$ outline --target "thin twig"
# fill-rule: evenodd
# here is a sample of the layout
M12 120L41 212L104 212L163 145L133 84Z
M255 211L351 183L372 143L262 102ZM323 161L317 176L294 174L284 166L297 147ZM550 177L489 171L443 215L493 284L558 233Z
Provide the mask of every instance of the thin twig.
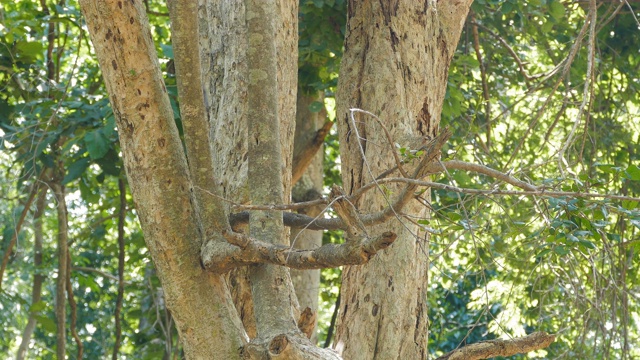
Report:
M571 130L567 138L558 154L558 167L562 175L564 175L564 166L568 165L564 156L567 150L573 143L576 131L581 121L583 115L587 106L590 91L595 69L595 48L596 26L597 16L596 1L592 0L590 2L590 10L588 15L589 32L589 51L586 76L583 91L583 98Z
M1 266L0 267L0 291L2 288L2 282L4 273L13 249L17 241L18 235L20 232L26 216L35 197L37 193L40 186L40 183L44 176L45 172L43 169L38 178L31 186L28 198L19 218L14 230L13 235L7 247L4 251L4 254Z
M467 194L484 195L520 196L540 196L556 198L561 197L592 198L599 198L616 200L640 202L640 198L635 197L607 194L587 193L563 191L556 191L541 189L534 191L500 190L487 190L463 188L439 183L403 178L386 178L378 180L377 184L371 183L364 186L369 188L386 183L412 183L421 186Z
M124 181L121 177L118 181L118 185L120 201L119 215L117 227L118 255L118 288L114 315L115 321L115 341L112 356L112 360L117 360L122 338L121 312L123 304L124 294L124 276L125 254L125 234L124 230L126 218L127 205L126 200L126 190Z
M70 330L73 338L76 343L77 349L77 359L82 359L83 355L83 345L82 341L79 336L76 328L77 326L77 305L74 296L73 289L71 281L71 260L70 253L71 252L67 251L67 265L66 284L67 296L70 308Z

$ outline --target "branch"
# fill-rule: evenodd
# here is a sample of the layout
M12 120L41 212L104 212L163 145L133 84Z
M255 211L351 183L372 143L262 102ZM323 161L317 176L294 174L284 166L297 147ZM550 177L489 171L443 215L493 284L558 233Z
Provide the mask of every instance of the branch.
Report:
M187 1L183 3L176 1L168 1L168 7L171 21L172 41L173 46L178 93L180 101L180 110L184 132L184 139L189 168L193 185L200 189L206 189L208 193L219 193L218 180L211 177L214 173L209 133L209 124L207 119L205 101L203 90L198 36L198 23L197 19L198 7L198 1ZM196 210L199 214L205 238L209 239L214 238L213 234L218 233L223 230L228 230L229 225L223 204L208 197L200 190L195 193Z
M362 221L361 217L360 217L354 204L347 197L343 189L334 184L332 188L330 196L332 200L334 210L341 220L344 225L347 232L346 240L350 240L356 238L360 238L367 235L365 226Z
M74 297L73 289L70 276L71 272L71 259L69 251L67 251L67 265L66 284L67 298L69 303L70 311L70 331L75 342L76 342L77 352L76 359L82 359L83 355L84 347L82 341L78 335L77 326L77 304Z
M273 264L301 270L331 268L346 265L361 265L368 261L380 251L390 246L395 241L397 234L390 232L386 232L376 237L363 237L357 241L351 241L341 244L327 244L313 250L305 249L295 249L288 246L268 243L239 233L230 232L224 234L229 243L223 243L210 241L203 248L203 263L206 269L217 272L224 272L236 267L257 264Z
M124 229L126 218L127 207L125 182L121 177L118 181L119 195L120 204L119 205L119 213L117 227L118 257L118 288L114 315L115 321L115 340L112 355L112 360L117 360L122 338L122 321L121 314L124 297L124 277L125 255L125 234Z
M65 300L66 296L66 292L68 265L68 212L66 206L66 198L65 189L60 180L60 174L63 174L62 169L57 169L56 180L51 184L57 205L56 207L58 224L57 233L57 241L58 277L56 281L56 293L55 316L57 328L56 339L57 353L58 359L64 359L66 355L66 304Z
M4 255L0 267L0 291L2 288L2 281L4 272L11 256L12 250L16 243L24 221L26 216L35 197L39 189L41 182L45 175L45 171L43 170L38 177L36 181L32 185L26 202L15 227L13 231L13 235L7 247L4 251Z
M501 190L489 190L462 188L454 186L433 182L401 178L387 178L378 180L378 184L399 182L402 183L411 183L416 185L468 194L485 195L528 196L543 196L556 198L561 197L595 198L599 198L640 202L640 198L619 195L607 194L587 193L563 191L553 191L544 189L544 188L533 191ZM377 184L371 183L366 185L362 189L368 189L373 188Z
M88 272L93 272L98 274L104 277L112 280L116 282L120 282L118 277L98 269L94 268L84 267L75 266L71 268L71 269L75 271Z
M545 348L555 341L555 335L550 335L544 332L536 332L524 337L506 340L494 340L484 341L466 346L448 353L435 360L475 360L492 358L499 356L506 357L522 353L526 353Z
M320 129L318 129L312 139L308 143L304 145L299 153L294 154L292 168L292 178L291 183L294 184L300 179L311 162L316 153L320 150L328 133L333 125L332 121L326 121Z
M496 178L517 187L524 189L526 191L504 190L489 190L462 188L439 183L403 178L383 178L359 188L348 200L353 201L365 192L374 188L380 184L398 182L412 183L417 187L422 186L468 194L485 195L520 196L572 197L585 198L599 198L640 202L640 198L609 194L588 193L546 190L521 181L501 172L482 165L453 160L442 163L445 168L472 171ZM340 218L323 218L317 219L305 215L285 212L283 216L284 225L293 228L303 228L309 230L347 230L346 224ZM361 220L367 227L385 221L393 215L392 207L398 211L401 201L397 201L393 205L377 213L362 215ZM248 222L249 212L245 211L239 213L231 214L230 221L234 229ZM328 204L327 199L319 199L312 202L292 204L288 206L298 208L305 206L309 203L318 204ZM428 174L443 171L442 165L437 163L431 163L427 169ZM287 207L287 206L268 206L273 209Z
M504 173L480 164L476 164L455 160L451 160L443 163L435 163L431 164L428 170L428 173L433 174L433 173L442 172L446 170L461 170L470 171L489 176L528 191L535 191L539 190L537 187L517 179L509 175Z

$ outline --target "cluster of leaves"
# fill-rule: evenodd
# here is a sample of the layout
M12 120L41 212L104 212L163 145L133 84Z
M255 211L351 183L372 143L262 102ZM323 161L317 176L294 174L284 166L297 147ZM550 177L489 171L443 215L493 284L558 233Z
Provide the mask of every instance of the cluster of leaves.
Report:
M589 57L588 44L589 32L575 45L589 10L589 2L476 0L463 34L451 69L442 122L456 130L447 152L451 158L482 163L551 190L640 196L638 104L637 95L640 85L637 78L639 35L637 19L638 5L618 3L598 3L595 40L595 60ZM432 191L434 215L427 225L437 232L433 235L430 304L431 329L430 350L437 355L449 350L452 343L471 342L479 328L486 332L482 338L517 336L527 331L542 330L559 334L558 341L544 351L529 355L553 358L619 358L639 356L633 347L640 335L640 324L632 315L640 310L638 299L631 294L638 283L640 213L637 202L575 198L481 197L440 190ZM437 181L466 188L498 189L506 187L487 177L453 170ZM577 119L589 62L595 62L595 76L589 89L586 114ZM557 157L576 121L580 126L562 162ZM464 295L475 294L462 302L444 303L440 294ZM580 48L568 66L567 57L574 45ZM474 278L473 289L459 286ZM468 319L458 314L473 315Z

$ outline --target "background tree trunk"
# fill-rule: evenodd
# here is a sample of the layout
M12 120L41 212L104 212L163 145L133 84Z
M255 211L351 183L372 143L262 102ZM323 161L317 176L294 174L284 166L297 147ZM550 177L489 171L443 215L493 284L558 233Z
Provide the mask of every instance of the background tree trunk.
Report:
M34 213L33 227L34 233L34 266L37 271L41 271L43 242L43 223L42 218L46 209L46 196L48 191L48 187L43 187L38 194L36 202L36 209ZM27 352L31 338L36 328L37 322L35 317L36 313L32 312L24 329L20 345L16 357L17 360L22 360L26 358ZM42 285L46 277L39 272L35 272L33 282L31 304L32 307L40 301L42 296Z
M409 1L349 2L344 56L342 60L337 97L337 121L340 135L343 183L348 194L354 191L395 165L391 151L395 151L393 144L389 144L382 127L386 127L394 142L406 146L437 135L450 64L471 0L455 2L441 1L415 2ZM367 230L371 233L390 231L398 233L398 238L391 247L363 266L345 267L343 275L340 312L334 345L345 359L426 359L427 336L426 301L427 284L428 238L405 220L399 219ZM363 212L375 212L387 207L401 187L387 187L386 191L370 191L355 205ZM427 216L426 208L415 201L411 201L402 213ZM378 123L374 117L360 113L354 114L356 129L351 121L349 108L359 108L376 114L383 124ZM364 162L361 154L361 146L366 156Z
M325 120L324 111L314 113L309 110L309 106L315 101L323 101L324 96L320 93L313 95L306 95L298 93L294 150L294 154L301 152L303 147L311 141L315 135L317 130L323 126ZM321 148L315 155L308 167L300 179L293 187L293 201L298 202L316 199L320 196L323 188L323 149ZM320 270L291 270L291 275L301 310L309 308L317 315L319 289L320 285ZM292 245L297 248L313 249L322 245L323 231L316 231L292 229L291 234ZM299 212L312 217L318 216L322 208L303 209ZM315 330L310 339L315 344L317 340ZM313 324L314 330L317 322L317 317Z

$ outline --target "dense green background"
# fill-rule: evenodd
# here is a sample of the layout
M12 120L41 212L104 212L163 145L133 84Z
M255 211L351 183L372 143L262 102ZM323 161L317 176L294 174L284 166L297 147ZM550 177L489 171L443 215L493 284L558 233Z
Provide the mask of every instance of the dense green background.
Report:
M589 11L589 1L555 1L475 0L450 71L442 122L455 131L443 157L484 164L535 184L558 190L640 196L640 29L640 5L599 0L594 33L588 25L582 33ZM433 217L420 223L432 233L429 252L431 260L429 293L430 353L437 356L462 344L499 337L518 336L540 330L559 334L557 340L550 348L530 355L542 358L595 359L640 358L640 283L638 267L640 260L640 213L637 202L573 197L483 196L432 190ZM124 179L114 118L76 1L18 1L4 2L0 10L0 224L2 232L0 255L4 255L34 183L44 169L59 169L57 180L66 186L70 226L71 281L77 305L77 329L87 359L110 357L114 342L117 281L101 273L117 275L118 257L117 229L120 206L118 181ZM14 356L30 313L38 320L28 359L53 359L55 352L54 296L55 292L57 219L54 200L50 191L42 223L45 230L42 265L34 266L33 204L10 255L0 294L0 354ZM129 210L124 224L126 249L122 358L154 359L179 354L175 328L161 300L162 295L133 210ZM303 92L324 91L331 118L345 28L345 4L343 0L304 0L300 1L299 88ZM145 1L178 124L180 120L177 105L168 19L164 2ZM324 346L340 284L340 269L323 270L319 338ZM458 170L434 178L438 182L474 189L512 189L488 177ZM335 133L327 138L325 153L325 184L339 183L339 152ZM41 302L31 304L33 274L45 275ZM575 124L575 136L565 152L566 165L559 169L558 155ZM74 359L76 345L68 334L68 356ZM340 241L340 234L327 232L324 241ZM323 104L315 103L311 110L320 111ZM131 198L127 195L128 208L133 209ZM410 149L398 148L407 157Z

